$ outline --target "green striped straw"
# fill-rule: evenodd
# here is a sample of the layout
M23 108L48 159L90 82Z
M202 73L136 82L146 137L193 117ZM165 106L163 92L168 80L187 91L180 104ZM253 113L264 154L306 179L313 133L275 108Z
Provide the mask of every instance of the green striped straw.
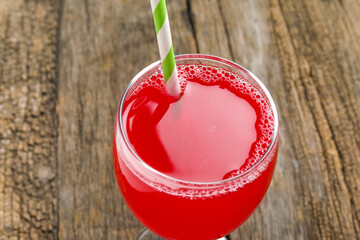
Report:
M153 14L158 43L164 76L166 89L169 95L178 98L180 94L180 88L175 61L170 29L170 26L166 6L165 0L150 0Z

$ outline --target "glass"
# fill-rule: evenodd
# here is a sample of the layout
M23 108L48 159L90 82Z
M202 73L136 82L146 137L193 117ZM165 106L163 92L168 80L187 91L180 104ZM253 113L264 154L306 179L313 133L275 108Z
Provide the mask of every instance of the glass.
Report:
M152 232L166 239L197 239L226 239L225 236L233 231L248 219L262 200L270 184L276 163L279 139L278 132L278 118L275 105L268 91L256 76L241 66L225 59L208 55L192 54L176 56L176 64L201 64L223 68L243 77L258 89L271 108L274 115L274 131L270 145L259 161L246 171L234 177L215 182L193 182L176 179L159 172L148 165L140 158L132 148L127 138L122 119L123 106L125 101L140 82L150 75L161 66L161 62L156 62L147 67L134 77L127 87L121 99L116 117L113 139L113 160L116 177L123 197L131 211L143 225ZM159 239L145 230L139 235L137 239Z

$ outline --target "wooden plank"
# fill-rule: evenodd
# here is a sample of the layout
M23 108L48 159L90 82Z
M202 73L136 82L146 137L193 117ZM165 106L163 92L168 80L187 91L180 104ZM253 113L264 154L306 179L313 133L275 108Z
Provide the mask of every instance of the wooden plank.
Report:
M125 86L137 72L159 58L155 32L151 11L150 2L141 0L135 1L122 1L116 0L102 1L90 0L86 1L76 0L66 0L64 4L61 26L60 41L61 52L60 57L60 66L59 87L57 111L59 118L58 156L59 162L59 182L60 200L59 205L60 217L59 221L60 227L59 235L60 239L134 239L142 227L133 216L123 201L115 181L112 163L112 131L119 99ZM175 46L175 50L179 49L183 52L194 52L195 44L190 26L187 22L179 20L186 9L185 1L173 1L168 3L171 13L171 24L182 31L173 31L173 35L179 40Z
M55 111L56 89L56 64L57 42L56 42L59 5L57 1L36 1L6 0L0 2L0 239L57 239L58 224L57 211L58 206L56 160L56 118Z
M359 116L359 98L354 97L358 76L345 71L346 67L359 70L358 64L350 61L360 53L358 43L346 35L355 33L356 25L350 25L345 28L343 23L348 21L348 17L340 3L336 1L326 2L319 1L287 2L280 2L272 4L273 10L272 17L277 20L274 26L276 40L284 75L285 87L297 93L297 97L290 95L286 98L290 101L300 103L302 114L294 108L284 112L284 119L290 119L286 126L294 146L294 152L298 156L300 181L303 194L302 199L304 206L304 217L309 219L308 228L308 236L318 239L355 239L359 237L359 202L359 192L355 189L360 186L358 176L360 172L359 151ZM343 43L348 52L351 48L353 53L345 54L340 47ZM312 170L314 161L319 161L320 168ZM353 1L354 8L358 8L359 4ZM300 121L308 123L302 127ZM343 62L347 63L344 68Z

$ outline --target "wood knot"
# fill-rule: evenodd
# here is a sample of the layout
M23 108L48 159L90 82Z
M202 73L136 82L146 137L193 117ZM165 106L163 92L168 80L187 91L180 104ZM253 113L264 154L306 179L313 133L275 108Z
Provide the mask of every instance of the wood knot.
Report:
M53 173L52 169L50 167L46 166L42 165L44 166L40 166L37 172L37 176L40 181L43 182L47 182L52 179L54 174Z

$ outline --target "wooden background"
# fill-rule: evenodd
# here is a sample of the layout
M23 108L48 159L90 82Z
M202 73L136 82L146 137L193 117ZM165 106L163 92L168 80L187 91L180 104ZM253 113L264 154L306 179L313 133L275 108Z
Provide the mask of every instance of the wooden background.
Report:
M132 215L124 203L115 181L112 164L112 128L117 105L124 87L137 72L159 58L149 0L0 0L0 239L133 239L142 226ZM356 0L167 0L174 45L176 54L189 53L207 53L234 60L254 72L269 88L279 109L281 142L278 162L272 184L264 200L253 216L231 236L232 240L251 239L360 239L360 2Z

